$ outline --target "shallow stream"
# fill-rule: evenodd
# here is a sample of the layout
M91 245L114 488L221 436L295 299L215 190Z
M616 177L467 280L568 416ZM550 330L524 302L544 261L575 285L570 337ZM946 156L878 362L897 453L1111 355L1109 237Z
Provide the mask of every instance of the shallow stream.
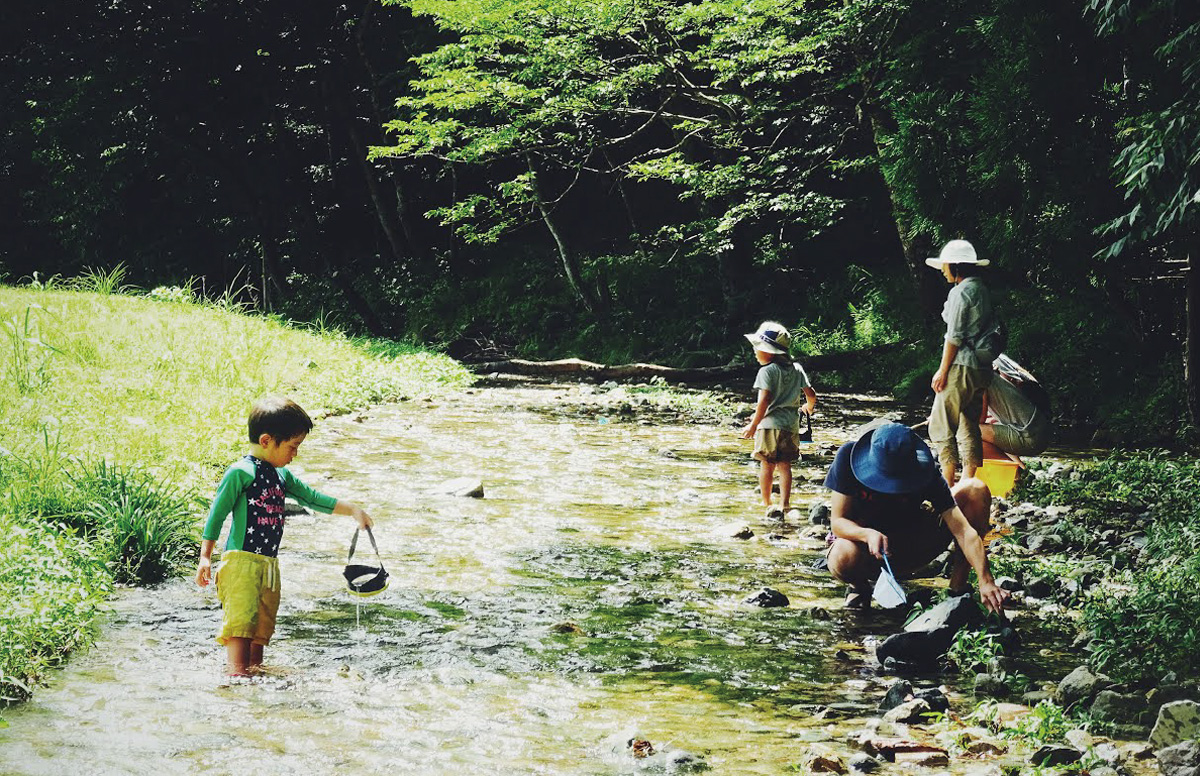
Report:
M284 586L278 631L266 654L269 676L240 684L222 680L224 652L212 639L221 615L214 594L185 580L120 593L97 647L75 658L29 703L4 711L11 726L0 732L0 774L237 774L622 774L671 771L687 751L721 774L779 774L799 762L814 741L853 751L845 738L873 713L891 678L880 674L867 646L899 628L898 614L855 614L842 608L843 587L812 567L825 543L801 536L833 446L849 438L851 427L883 413L903 415L894 405L869 396L823 396L812 462L797 472L798 519L768 522L761 513L749 448L731 424L684 422L589 385L523 383L480 388L447 399L401 403L320 422L291 468L317 489L362 503L372 515L392 585L357 608L340 575L353 525L345 516L292 516L280 556ZM476 499L436 493L438 484L458 476L482 479L487 497ZM778 589L792 600L788 608L762 609L742 602L765 585ZM658 754L640 759L626 744L633 737L650 740ZM753 528L750 540L731 538L737 523ZM1027 648L1055 654L1036 640Z

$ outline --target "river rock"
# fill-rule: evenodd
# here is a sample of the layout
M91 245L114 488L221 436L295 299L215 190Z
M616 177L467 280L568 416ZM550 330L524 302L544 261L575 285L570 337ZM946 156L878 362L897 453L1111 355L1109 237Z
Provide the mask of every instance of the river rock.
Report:
M927 721L925 715L931 712L930 704L922 699L914 698L900 704L886 712L883 718L885 721L918 724Z
M1119 693L1112 690L1102 690L1097 695L1090 709L1092 715L1104 721L1135 721L1138 716L1145 711L1145 698L1139 694Z
M895 762L901 765L918 766L932 768L949 766L949 758L947 753L936 751L914 751L912 752L900 752L896 754Z
M829 525L831 521L831 510L829 504L816 504L810 509L809 518L810 523L817 525Z
M745 598L744 603L750 604L766 608L775 607L787 607L790 603L788 597L779 591L768 587L765 587L757 593Z
M808 752L802 761L802 771L809 773L833 773L842 774L846 773L846 766L836 754L826 749L814 748Z
M1159 768L1163 776L1196 776L1200 771L1200 743L1195 740L1190 740L1159 750L1157 754Z
M861 773L872 773L880 768L882 764L879 760L865 753L858 753L851 758L849 762L849 766L851 770Z
M913 695L913 687L909 681L902 679L897 679L890 685L884 698L880 705L879 710L883 712L890 711L903 703Z
M468 477L450 479L444 482L436 488L436 492L461 497L484 498L484 487L481 480Z
M733 538L743 540L748 540L754 537L754 531L747 525L743 523L741 524L731 524L724 529L723 533Z
M1079 728L1067 731L1064 738L1069 745L1081 752L1093 747L1095 741L1089 732Z
M916 691L913 696L923 700L929 704L931 711L942 713L949 710L949 700L941 688L930 688L924 690Z
M968 625L975 626L982 625L985 621L984 616L970 594L948 598L909 622L903 629L907 632L932 632L947 628L951 629L955 634L961 628Z
M904 670L908 666L921 667L933 665L946 653L954 639L957 629L948 626L932 631L901 632L888 637L876 648L876 657L887 668L889 659L893 662L891 670Z
M1080 752L1070 747L1051 745L1044 745L1030 757L1030 762L1036 766L1047 767L1054 767L1078 762L1082 756Z
M1065 708L1069 707L1077 702L1089 699L1101 690L1111 686L1112 682L1107 676L1094 674L1085 666L1079 666L1066 676L1059 684L1056 695L1056 702Z
M1189 700L1183 700L1164 704L1159 710L1157 718L1148 742L1157 749L1164 749L1188 740L1200 737L1200 704Z
M1004 698L1008 696L1010 691L1008 686L1000 676L989 673L978 673L974 679L974 691L977 696L983 696L997 698Z

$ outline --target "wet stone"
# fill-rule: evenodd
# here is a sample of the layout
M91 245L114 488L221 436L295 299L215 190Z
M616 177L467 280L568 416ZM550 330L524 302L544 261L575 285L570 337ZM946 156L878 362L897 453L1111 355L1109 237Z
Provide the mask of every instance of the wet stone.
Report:
M878 770L882 765L879 760L865 753L858 753L851 758L849 762L849 768L853 771L860 773L872 773Z
M744 603L750 604L766 608L779 607L787 607L790 603L788 597L779 591L765 586L763 589L745 599Z
M1038 750L1030 757L1030 762L1036 766L1045 767L1053 767L1071 764L1080 761L1081 753L1073 748L1053 745L1045 745Z

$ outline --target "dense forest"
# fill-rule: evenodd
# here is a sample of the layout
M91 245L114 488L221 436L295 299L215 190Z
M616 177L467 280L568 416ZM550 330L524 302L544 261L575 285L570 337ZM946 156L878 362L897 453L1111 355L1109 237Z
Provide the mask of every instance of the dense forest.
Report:
M1197 410L1190 315L1200 300L1188 269L1196 241L1200 138L1194 109L1200 94L1200 6L1171 0L1085 0L1058 4L1029 0L694 0L412 0L329 5L237 0L51 5L19 0L0 9L7 42L0 52L0 271L10 284L122 265L141 287L183 285L205 295L236 293L263 311L383 337L443 344L453 355L575 356L692 366L749 358L739 334L772 317L794 327L802 355L851 351L888 343L912 343L841 378L923 401L937 356L943 281L922 263L947 239L966 237L994 264L987 276L1011 331L1010 352L1047 382L1064 422L1133 439L1189 441Z

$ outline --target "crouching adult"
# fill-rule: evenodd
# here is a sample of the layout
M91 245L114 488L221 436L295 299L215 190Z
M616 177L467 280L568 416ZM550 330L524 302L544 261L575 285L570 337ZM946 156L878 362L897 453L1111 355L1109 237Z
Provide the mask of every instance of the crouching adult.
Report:
M886 554L893 571L901 578L929 563L954 543L950 589L953 594L967 593L969 569L975 569L982 603L991 611L999 611L1009 593L997 586L990 571L984 541L989 526L991 497L985 483L975 478L964 478L951 489L942 477L939 466L926 444L907 426L889 422L840 447L823 485L831 491L831 526L834 537L827 556L830 573L850 586L846 601L848 607L869 608L873 585Z

